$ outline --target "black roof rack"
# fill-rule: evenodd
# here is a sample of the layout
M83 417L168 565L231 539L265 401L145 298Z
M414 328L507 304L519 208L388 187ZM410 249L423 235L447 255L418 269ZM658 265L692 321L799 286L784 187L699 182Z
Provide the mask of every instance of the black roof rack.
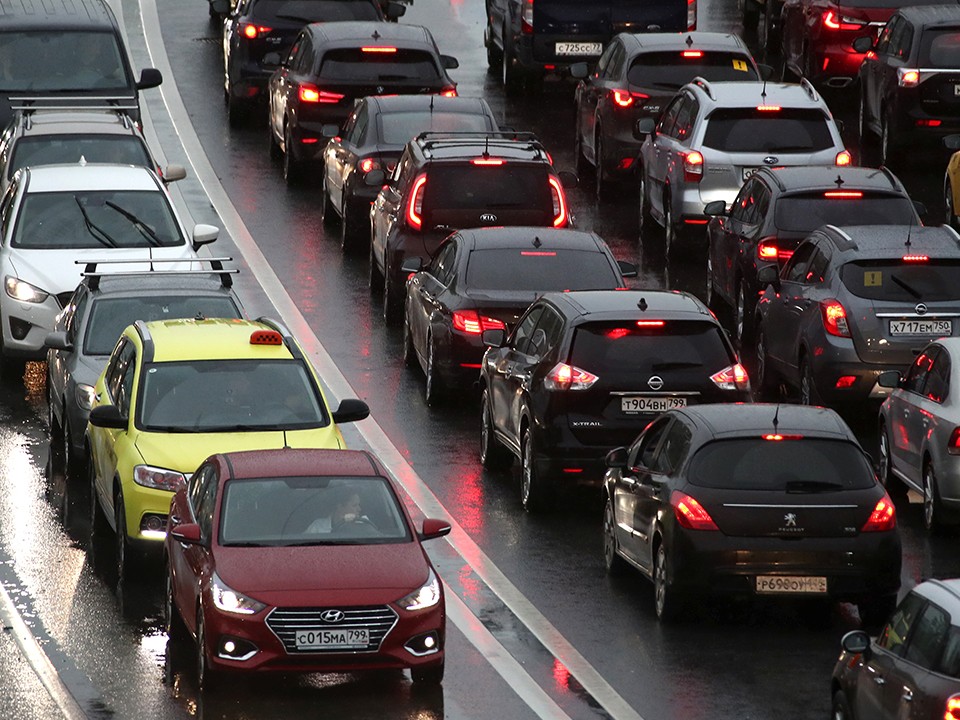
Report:
M102 277L185 276L206 276L215 275L219 276L223 288L230 288L233 284L232 274L239 274L239 268L224 269L223 262L232 261L232 257L216 257L210 258L111 259L76 260L75 264L84 266L82 277L87 278L88 286L92 291L97 291ZM210 263L210 269L186 270L156 270L152 267L157 264L170 264L172 263ZM150 270L108 272L98 271L98 266L110 265L141 264L150 263Z
M528 142L542 149L542 144L536 134L532 132L502 131L466 131L456 132L434 131L424 131L417 135L415 139L425 150L437 142L448 140L461 140L475 142L494 140L504 140Z

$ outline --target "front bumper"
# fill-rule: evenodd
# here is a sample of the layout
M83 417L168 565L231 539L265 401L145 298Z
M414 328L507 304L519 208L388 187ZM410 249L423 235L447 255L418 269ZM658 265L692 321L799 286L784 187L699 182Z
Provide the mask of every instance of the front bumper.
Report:
M47 334L53 330L55 319L61 308L56 296L51 294L41 303L31 303L14 300L4 293L0 302L0 321L2 325L3 356L39 360L46 358L47 353L44 343Z

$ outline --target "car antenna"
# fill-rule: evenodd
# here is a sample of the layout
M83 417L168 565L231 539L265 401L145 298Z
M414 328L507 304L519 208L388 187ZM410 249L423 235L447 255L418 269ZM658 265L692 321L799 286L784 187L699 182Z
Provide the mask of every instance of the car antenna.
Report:
M484 139L485 141L485 146L483 154L483 159L488 159L489 157L489 135L486 135Z
M287 433L286 429L282 429L283 437L283 449L291 449L287 441Z
M435 95L431 93L430 98L430 100L429 109L432 116L434 109L434 101Z
M773 425L774 435L778 435L778 418L780 403L778 402L775 410L775 414L773 420Z

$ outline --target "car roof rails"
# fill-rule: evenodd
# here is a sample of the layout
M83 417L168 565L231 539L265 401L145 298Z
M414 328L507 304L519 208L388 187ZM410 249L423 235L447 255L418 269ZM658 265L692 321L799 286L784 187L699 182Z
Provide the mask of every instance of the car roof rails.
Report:
M31 112L37 110L89 110L93 109L108 110L134 110L139 108L135 96L114 96L110 95L90 96L29 95L10 97L11 109L26 112Z
M260 316L256 321L264 324L280 333L283 339L284 345L294 358L306 362L306 358L287 327L277 320L266 316Z
M836 225L828 224L821 229L832 231L824 234L831 239L836 247L840 250L859 250L859 246L849 234Z
M462 147L475 146L484 143L486 153L491 141L505 141L526 143L526 150L534 151L547 158L549 157L543 144L535 133L527 131L489 131L457 132L425 131L415 137L415 141L428 157L436 146L442 143L444 147Z
M716 97L714 93L711 85L708 80L700 76L696 76L691 82L691 84L698 86L707 94L710 99L716 101Z
M182 258L106 259L76 260L75 264L85 266L81 276L85 278L91 291L97 291L102 277L115 277L196 276L219 276L222 288L229 289L233 284L232 275L240 273L238 268L225 269L222 263L232 261L233 257L215 257L211 258ZM155 270L153 266L159 264L171 264L173 263L210 263L210 269L170 270ZM150 263L150 270L128 271L105 272L98 270L98 266L139 264Z
M810 99L819 102L821 98L812 84L806 77L802 77L800 81L800 85L806 92Z

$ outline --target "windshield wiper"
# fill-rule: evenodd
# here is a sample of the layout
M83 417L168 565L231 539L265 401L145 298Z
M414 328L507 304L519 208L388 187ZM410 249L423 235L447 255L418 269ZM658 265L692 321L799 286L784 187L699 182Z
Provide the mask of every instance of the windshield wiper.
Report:
M910 294L916 299L922 299L922 294L920 293L911 286L905 282L895 275L891 275L891 280L905 290Z
M332 545L345 544L339 541L315 540L310 541L284 542L277 543L277 547L296 547L319 546L330 546Z
M105 201L105 205L116 211L130 221L131 223L153 246L158 247L162 245L161 241L155 231L144 223L138 216L111 201Z
M117 248L118 244L112 237L101 228L92 222L88 214L86 209L78 196L73 195L83 217L85 226L90 235L107 248Z
M228 432L251 431L280 431L286 429L275 424L231 424L229 425L220 425L204 426L196 425L191 429L195 432Z
M788 481L785 485L786 492L791 493L810 493L836 491L846 489L842 484L827 481L805 480L796 480L794 481Z

